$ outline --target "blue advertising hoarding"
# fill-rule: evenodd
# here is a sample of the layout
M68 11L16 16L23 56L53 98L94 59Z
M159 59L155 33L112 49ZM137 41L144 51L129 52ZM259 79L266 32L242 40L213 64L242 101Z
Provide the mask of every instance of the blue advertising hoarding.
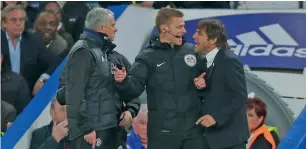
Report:
M303 70L306 66L306 13L257 13L255 14L246 14L230 15L214 17L213 18L221 20L225 25L228 37L228 42L235 54L237 54L243 63L255 68L269 68L292 69ZM192 36L196 29L196 25L201 19L186 21L186 30L187 28L186 38L188 42L194 43Z

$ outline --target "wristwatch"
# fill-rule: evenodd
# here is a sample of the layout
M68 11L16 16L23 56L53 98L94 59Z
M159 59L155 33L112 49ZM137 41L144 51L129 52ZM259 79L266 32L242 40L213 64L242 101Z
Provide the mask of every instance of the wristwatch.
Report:
M48 80L45 78L40 78L39 81L43 83L44 83Z

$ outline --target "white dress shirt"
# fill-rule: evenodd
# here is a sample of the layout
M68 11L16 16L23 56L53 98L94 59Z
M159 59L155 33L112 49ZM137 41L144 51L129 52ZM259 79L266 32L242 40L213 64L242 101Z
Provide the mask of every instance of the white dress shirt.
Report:
M217 47L205 55L207 62L207 68L208 68L213 64L214 60L214 59L216 56L219 50Z

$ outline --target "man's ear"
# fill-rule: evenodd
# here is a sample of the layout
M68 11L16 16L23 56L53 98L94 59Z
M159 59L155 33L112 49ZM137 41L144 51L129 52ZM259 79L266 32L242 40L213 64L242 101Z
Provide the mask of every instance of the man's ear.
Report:
M104 28L103 25L98 25L98 28L97 26L96 31L101 32L102 32Z
M53 119L54 116L54 111L52 110L50 110L50 114Z
M209 43L212 44L216 44L217 40L217 38L211 38L213 39L209 39Z
M168 30L168 26L164 24L163 23L160 27L161 34L162 33L166 33Z
M259 117L260 122L263 122L264 118L262 115L261 117Z

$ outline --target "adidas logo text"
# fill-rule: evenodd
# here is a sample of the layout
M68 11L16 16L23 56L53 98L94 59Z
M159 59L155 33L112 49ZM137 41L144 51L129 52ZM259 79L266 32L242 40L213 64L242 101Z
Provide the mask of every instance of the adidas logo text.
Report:
M304 48L299 47L297 42L278 24L271 24L273 25L264 26L259 28L260 30L273 44L270 44L265 41L258 33L254 31L241 34L236 36L236 38L243 44L237 44L234 40L230 39L229 38L228 43L231 47L231 49L236 55L243 56L251 55L254 56L272 56L270 55L281 57L292 57L294 56L300 58L306 58L306 48L302 47Z

